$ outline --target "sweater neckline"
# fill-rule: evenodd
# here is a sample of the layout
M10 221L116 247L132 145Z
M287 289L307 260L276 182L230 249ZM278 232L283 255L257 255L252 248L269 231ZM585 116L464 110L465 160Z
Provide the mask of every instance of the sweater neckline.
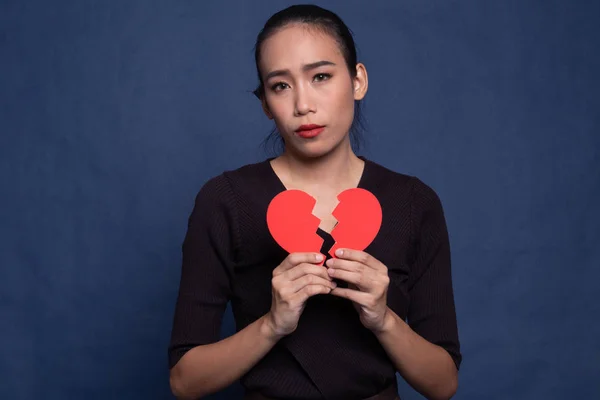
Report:
M288 190L271 165L270 161L276 157L268 157L263 163L268 171L268 175L270 175L271 179L277 187L279 193L280 192ZM369 175L370 167L370 161L365 157L361 155L356 156L364 161L363 171L362 172L358 184L353 188L358 188L365 189L365 183Z

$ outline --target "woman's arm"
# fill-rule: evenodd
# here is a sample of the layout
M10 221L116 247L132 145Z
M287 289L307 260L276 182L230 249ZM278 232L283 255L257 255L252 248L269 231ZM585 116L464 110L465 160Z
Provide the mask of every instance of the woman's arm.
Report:
M381 331L374 332L402 377L417 391L429 399L450 399L456 392L458 385L458 373L455 363L446 350L426 340L416 333L395 313L390 309L388 309L383 327Z
M365 252L346 249L336 254L338 259L327 260L330 276L349 282L349 288L336 288L332 294L352 300L359 313L361 322L376 335L400 374L411 386L429 399L448 399L454 395L458 386L458 369L461 359L452 285L449 240L441 202L434 191L416 179L411 214L415 218L411 222L414 241L410 274L407 284L409 303L406 323L393 309L401 309L401 305L388 302L388 290L399 290L394 286L390 287L390 278L387 266Z
M173 393L180 399L194 399L219 390L237 380L269 352L279 339L293 332L296 328L307 299L318 294L328 294L336 286L322 266L318 265L322 260L323 256L317 253L290 253L273 272L272 285L272 302L270 311L264 316L232 336L215 343L196 346L186 352L171 370L170 382Z
M196 399L218 391L228 386L237 380L266 355L279 339L272 328L267 314L233 335L216 343L198 346L188 351L170 371L170 382L171 390L178 399Z
M412 232L416 245L408 285L408 293L410 301L407 316L407 323L388 307L382 328L376 334L400 373L415 389L430 399L448 399L454 395L458 386L458 367L461 361L451 271L450 243L443 209L440 199L434 191L419 180L415 178L412 195Z
M365 252L346 249L341 253L335 253L340 258L327 260L328 272L331 276L349 282L348 288L338 288L333 290L331 294L352 300L355 304L362 323L375 334L400 374L413 388L429 399L449 399L455 394L458 384L457 366L447 350L427 340L417 333L406 323L386 304L387 292L390 280L386 266ZM420 327L426 331L434 326L432 337L446 330L444 326L439 326L439 321L428 312L415 326ZM434 292L436 288L430 287Z
M457 366L447 350L427 340L417 333L396 314L386 303L388 289L390 280L386 266L365 252L348 249L341 249L335 254L340 258L328 260L326 264L330 275L349 283L348 288L338 288L333 290L331 294L352 300L359 314L361 322L374 333L386 351L398 371L411 386L429 399L449 399L455 394L458 385ZM421 302L411 316L423 317L414 325L426 331L431 330L430 336L445 334L448 328L439 324L440 319L429 311L424 299L420 299ZM439 294L435 285L426 278L418 281L430 285L426 292L434 295ZM421 309L427 310L425 314ZM416 296L419 292L413 292Z
M188 227L182 248L182 269L169 350L170 384L173 394L180 399L190 399L204 396L228 385L260 359L274 344L262 328L262 318L229 338L218 341L223 314L232 295L231 282L233 260L236 249L234 238L235 226L235 195L223 174L208 181L197 194L194 207L188 221Z
M232 296L232 282L235 247L235 196L224 176L220 175L206 183L196 197L194 208L188 220L188 228L182 249L183 253L182 269L169 349L170 385L173 392L179 399L198 398L222 389L241 377L270 351L280 338L292 332L296 327L305 302L309 297L319 294L328 294L335 286L324 268L320 264L324 255L317 253L290 253L273 272L271 300L271 310L264 316L228 338L219 341L219 330L226 307Z

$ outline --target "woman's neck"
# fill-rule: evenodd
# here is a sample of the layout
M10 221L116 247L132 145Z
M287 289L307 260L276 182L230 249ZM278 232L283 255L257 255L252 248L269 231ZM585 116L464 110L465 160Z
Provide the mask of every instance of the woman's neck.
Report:
M350 146L339 149L321 157L302 159L286 151L270 163L284 184L289 189L299 189L307 191L331 191L338 192L358 185L361 176L364 168L364 161L355 155Z

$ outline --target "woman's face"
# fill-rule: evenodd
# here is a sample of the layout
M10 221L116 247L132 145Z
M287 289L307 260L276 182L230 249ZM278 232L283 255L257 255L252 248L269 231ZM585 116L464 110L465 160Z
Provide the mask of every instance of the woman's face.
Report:
M263 107L267 116L275 121L276 125L286 144L286 148L310 157L316 157L326 154L344 143L349 143L348 135L354 116L354 101L362 99L366 93L367 85L366 70L362 64L357 64L357 76L352 79L338 44L331 36L305 25L294 24L282 29L263 42L261 50L260 69L264 85L264 94ZM304 125L316 125L324 127L322 130L304 131L300 128Z

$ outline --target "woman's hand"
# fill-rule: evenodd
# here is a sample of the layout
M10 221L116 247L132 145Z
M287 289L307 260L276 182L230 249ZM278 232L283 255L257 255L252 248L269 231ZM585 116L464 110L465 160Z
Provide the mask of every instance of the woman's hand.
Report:
M387 267L379 261L365 252L349 249L337 249L335 258L329 259L326 263L330 277L348 282L350 288L335 288L330 294L352 300L359 314L362 325L375 332L383 331L386 315L388 310L387 303L387 292L390 280Z
M329 294L336 286L327 272L326 268L321 265L324 255L317 253L291 253L286 258L273 272L272 285L272 304L271 309L267 316L272 333L277 337L285 336L293 332L296 328L301 314L305 307L306 299L318 294Z

